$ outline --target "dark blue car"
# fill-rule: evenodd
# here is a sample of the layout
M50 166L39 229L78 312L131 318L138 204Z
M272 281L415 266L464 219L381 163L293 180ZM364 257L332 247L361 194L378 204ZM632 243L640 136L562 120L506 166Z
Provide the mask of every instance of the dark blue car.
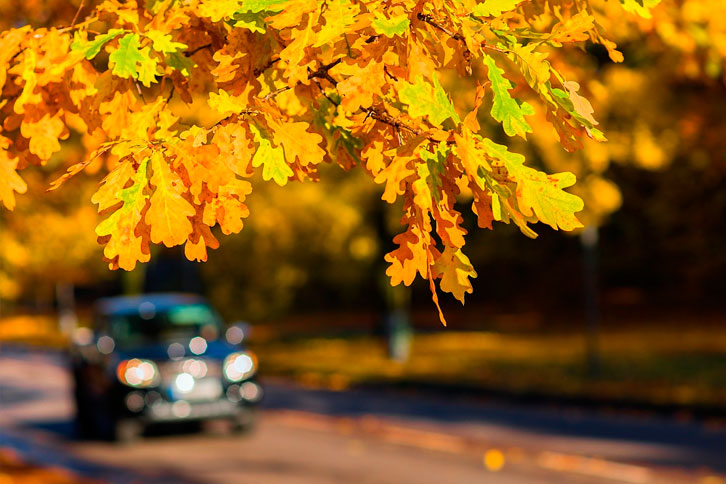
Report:
M229 419L236 430L250 429L256 421L255 407L262 397L262 389L255 380L257 361L255 355L246 349L243 342L246 330L242 325L225 326L217 313L203 297L184 294L154 294L139 296L102 299L97 304L92 328L82 328L75 334L71 357L78 428L83 435L109 438L122 441L133 440L150 424L192 420Z

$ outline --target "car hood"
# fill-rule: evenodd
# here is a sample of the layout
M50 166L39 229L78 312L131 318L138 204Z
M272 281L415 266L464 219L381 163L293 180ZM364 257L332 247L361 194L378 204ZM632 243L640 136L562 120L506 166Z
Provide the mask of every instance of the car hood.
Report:
M129 359L133 358L146 359L154 361L164 361L170 359L168 352L170 345L175 344L180 344L184 347L185 353L183 357L187 358L194 357L198 357L216 360L222 360L231 353L244 350L240 346L236 346L220 340L212 341L207 341L207 348L204 353L197 355L193 354L189 349L189 340L179 340L162 342L130 348L120 348L117 352L120 359Z

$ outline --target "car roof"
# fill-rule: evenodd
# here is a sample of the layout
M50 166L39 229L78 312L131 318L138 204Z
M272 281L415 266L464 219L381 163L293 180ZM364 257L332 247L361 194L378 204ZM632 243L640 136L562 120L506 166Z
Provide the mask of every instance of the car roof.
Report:
M99 299L96 304L96 312L101 314L108 315L137 314L139 310L140 305L147 302L153 304L157 311L165 311L174 307L182 305L197 304L207 304L206 299L200 295L183 293L156 293L131 296L119 296Z

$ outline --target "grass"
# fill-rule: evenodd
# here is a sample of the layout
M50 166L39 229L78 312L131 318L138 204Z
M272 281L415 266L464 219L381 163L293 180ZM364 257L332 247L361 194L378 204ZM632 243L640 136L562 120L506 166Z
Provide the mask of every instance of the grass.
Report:
M49 315L20 315L0 319L0 343L9 343L43 347L58 348L64 348L67 344L67 337L60 332L58 328L58 321L57 317Z
M662 405L723 407L726 400L726 328L650 329L623 329L602 333L600 339L601 369L597 378L587 374L584 337L571 333L543 334L508 334L488 332L442 332L414 335L410 360L405 363L395 363L388 360L382 340L371 336L355 336L347 338L314 338L261 342L253 346L260 358L263 374L291 377L304 383L341 389L354 384L417 382L485 389L517 394L558 396Z

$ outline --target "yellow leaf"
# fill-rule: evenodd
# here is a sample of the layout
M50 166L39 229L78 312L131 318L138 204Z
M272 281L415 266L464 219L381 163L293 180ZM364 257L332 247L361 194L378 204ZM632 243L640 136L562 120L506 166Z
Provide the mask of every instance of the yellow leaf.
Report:
M155 189L150 199L150 206L145 216L145 221L151 227L150 235L152 243L162 243L168 247L182 244L193 229L188 218L195 214L194 207L181 195L187 191L180 177L172 171L168 163L161 152L155 151L150 158L153 174L151 178L151 182Z
M148 249L148 239L137 233L137 227L142 220L142 214L147 205L148 196L145 191L148 184L147 173L148 159L144 159L135 172L133 169L131 160L125 161L115 169L120 172L132 172L132 184L114 193L115 202L111 206L120 203L120 207L96 227L96 234L100 237L108 237L104 251L104 255L110 262L110 268L119 267L129 271L135 268L137 261L146 262L151 258ZM120 179L115 177L111 182ZM109 203L106 199L102 201Z
M311 133L307 131L310 127L309 123L305 122L289 122L279 123L275 121L270 121L270 127L273 132L273 138L276 144L282 146L284 150L286 161L290 164L294 163L296 157L302 166L312 165L316 165L322 162L326 152L319 145L323 140L322 136L316 133Z
M318 2L315 0L292 0L285 3L284 10L278 14L267 18L265 21L268 25L278 30L299 25L304 14L314 11L318 6Z
M466 293L473 293L470 278L476 278L477 274L466 255L461 250L447 246L444 251L436 260L432 270L435 277L441 277L440 288L444 291L450 293L463 304Z
M16 171L18 160L17 158L10 158L7 149L10 144L8 138L0 137L0 199L7 209L13 210L15 206L15 199L14 192L24 194L27 190L27 186L23 179L18 175Z
M42 96L38 93L34 93L37 82L37 76L35 72L37 61L37 44L33 43L25 49L24 53L23 70L21 76L25 83L22 92L15 102L13 110L17 114L24 114L26 104L39 104L42 100Z
M313 20L313 15L310 13L306 26L301 29L293 29L292 32L293 37L292 42L280 52L279 56L281 61L286 65L287 81L288 86L293 87L299 83L308 83L308 67L312 67L313 61L307 58L305 49L309 47L314 35L312 30Z
M410 156L395 156L389 165L378 173L375 179L375 183L386 183L385 189L382 198L389 203L394 203L398 195L404 194L404 189L401 185L406 178L415 173L412 163L414 157Z
M555 42L561 43L582 41L586 41L590 39L589 32L594 29L594 19L586 10L582 10L573 16L560 22L553 28L550 39Z
M247 106L247 102L240 96L230 96L230 94L223 89L219 89L218 93L210 93L208 103L211 108L223 115L238 114L242 112Z
M341 38L348 28L355 23L357 14L360 8L349 0L332 0L327 3L327 7L323 14L326 23L317 34L315 42L312 46L319 47L328 44L334 43Z
M52 154L60 150L59 138L67 138L68 133L59 113L52 116L47 112L43 117L36 121L32 122L27 120L28 116L24 120L21 125L21 135L29 140L29 151L39 157L42 161L46 161L50 158Z
M374 97L382 97L381 89L385 86L384 68L384 64L371 60L363 67L357 64L353 64L341 63L332 70L337 74L347 75L347 78L339 82L336 86L338 92L341 96L341 107L351 113L356 111L362 107L366 108L374 105Z

